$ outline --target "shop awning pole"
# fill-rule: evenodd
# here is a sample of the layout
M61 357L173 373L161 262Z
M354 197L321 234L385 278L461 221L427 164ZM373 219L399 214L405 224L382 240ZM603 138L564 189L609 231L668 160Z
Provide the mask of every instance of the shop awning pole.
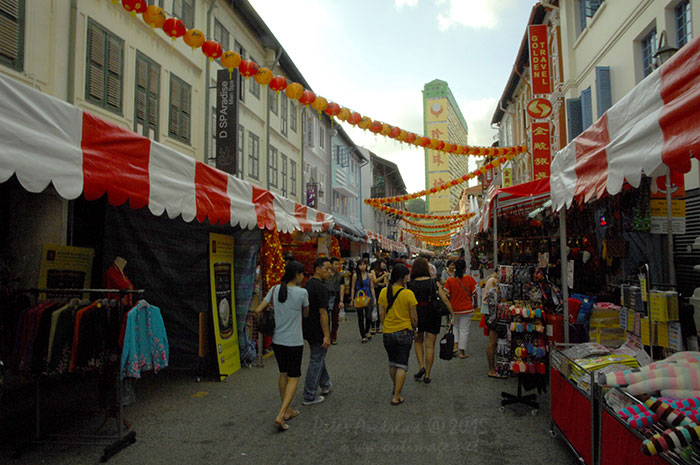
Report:
M498 258L497 253L498 255L497 224L497 217L498 201L498 197L496 196L493 201L494 202L493 209L493 251L494 255L493 259L494 267L494 271L496 271L498 267Z
M667 249L668 271L668 283L674 286L676 285L676 278L673 248L673 228L672 205L672 198L671 189L672 183L669 169L666 175L666 193L667 215Z
M564 319L563 323L564 327L564 341L567 345L569 342L569 320L568 289L569 285L568 280L568 262L567 251L566 220L566 205L559 211L560 250L561 264L561 272L562 294L564 314Z

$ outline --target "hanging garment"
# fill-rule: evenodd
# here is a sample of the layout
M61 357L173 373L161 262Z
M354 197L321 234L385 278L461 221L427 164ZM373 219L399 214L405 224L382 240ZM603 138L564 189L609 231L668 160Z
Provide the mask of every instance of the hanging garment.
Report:
M145 300L141 300L128 314L121 363L121 378L140 378L142 372L152 370L156 372L168 366L169 357L169 347L164 323L159 308L148 304Z

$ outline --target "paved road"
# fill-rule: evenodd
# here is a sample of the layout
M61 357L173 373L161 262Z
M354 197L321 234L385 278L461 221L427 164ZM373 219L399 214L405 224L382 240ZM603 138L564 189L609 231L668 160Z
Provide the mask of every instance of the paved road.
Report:
M562 442L549 436L549 410L545 396L538 416L531 416L529 407L515 406L499 411L501 390L515 392L517 381L488 379L484 354L486 342L475 321L472 325L469 360L436 361L432 384L417 383L411 379L417 365L413 357L404 394L406 402L396 407L390 405L391 385L381 338L375 336L369 344L360 344L354 315L349 313L349 320L341 325L339 345L331 347L327 362L333 383L333 391L324 403L303 408L299 390L293 404L303 412L290 422L291 430L279 434L272 428L279 401L276 384L278 372L274 358L266 359L264 368L243 369L224 382L199 382L183 374L163 373L141 380L137 387L137 403L127 414L137 432L137 442L110 460L110 464L299 464L320 463L343 464L529 464L565 465L578 463ZM98 462L101 450L96 446L51 446L30 450L18 460L9 462L9 446L0 447L0 463L74 465Z

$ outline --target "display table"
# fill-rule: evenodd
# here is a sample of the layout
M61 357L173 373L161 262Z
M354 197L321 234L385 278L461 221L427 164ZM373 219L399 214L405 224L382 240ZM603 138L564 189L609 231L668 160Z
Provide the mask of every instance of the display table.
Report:
M647 456L641 453L641 444L642 440L631 431L627 425L622 423L620 419L604 407L601 419L600 449L601 459L601 465L618 465L624 463L628 463L638 465L666 465L668 462L659 456Z
M557 370L552 367L551 374L551 410L552 432L560 432L563 438L581 459L587 464L592 464L593 448L593 428L592 415L593 409L591 397L587 395L576 387ZM616 462L619 464L624 462Z

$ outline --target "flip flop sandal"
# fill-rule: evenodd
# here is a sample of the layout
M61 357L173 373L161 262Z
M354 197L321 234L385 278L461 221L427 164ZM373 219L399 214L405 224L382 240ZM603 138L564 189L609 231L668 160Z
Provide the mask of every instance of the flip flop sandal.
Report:
M397 406L403 403L405 399L401 398L400 398L398 402L394 402L393 400L390 402L392 406Z
M291 415L289 417L285 417L284 420L287 421L288 421L296 417L297 416L301 413L299 410L293 410Z

